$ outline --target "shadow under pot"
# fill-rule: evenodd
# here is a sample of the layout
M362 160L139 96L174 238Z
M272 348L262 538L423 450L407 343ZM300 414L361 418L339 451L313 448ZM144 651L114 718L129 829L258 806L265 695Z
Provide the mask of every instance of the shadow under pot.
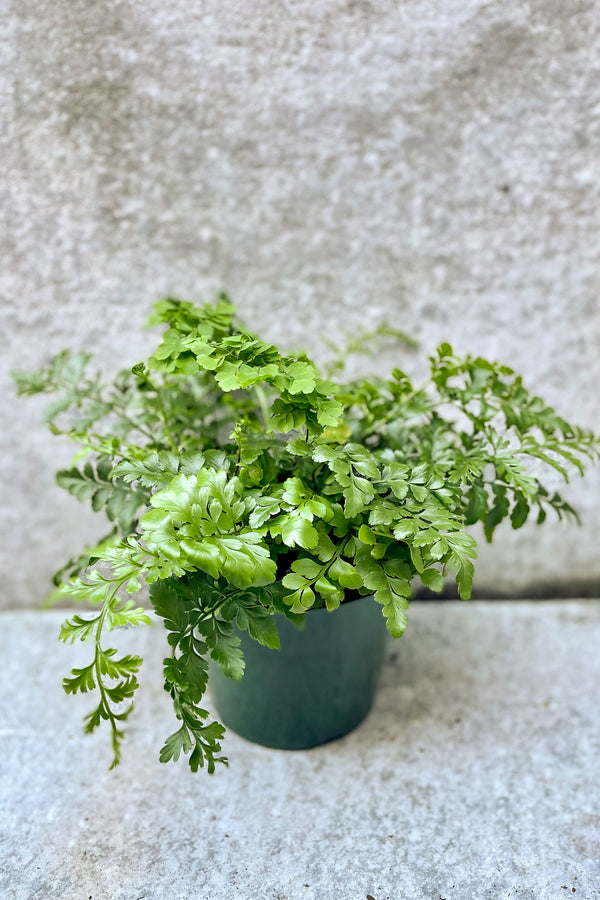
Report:
M384 655L386 628L380 605L370 595L343 604L333 612L321 609L307 611L303 629L298 628L281 613L276 617L281 649L275 650L261 646L244 632L238 632L246 666L243 679L235 681L225 676L215 663L211 663L209 690L221 721L234 732L250 741L268 747L291 750L307 749L345 735L363 720L371 708Z

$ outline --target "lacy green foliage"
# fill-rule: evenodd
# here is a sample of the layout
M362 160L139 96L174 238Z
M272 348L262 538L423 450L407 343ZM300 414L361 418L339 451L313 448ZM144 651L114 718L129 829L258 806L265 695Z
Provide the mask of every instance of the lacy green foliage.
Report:
M89 500L94 511L105 509L109 521L118 523L120 530L127 534L134 528L137 511L147 502L150 492L139 487L133 489L123 480L116 477L113 473L113 465L111 457L99 454L94 465L88 460L81 470L75 467L57 472L57 483L78 499L84 501Z
M57 597L98 606L96 614L70 616L62 628L61 639L91 641L93 660L64 680L67 693L99 691L99 704L85 720L88 732L106 720L112 728L113 765L119 761L122 722L129 713L142 659L102 647L103 631L150 621L127 597L147 582L154 611L165 625L170 653L164 660L164 679L179 725L159 753L163 762L188 754L192 770L226 761L220 754L224 730L201 705L212 659L230 678L241 678L244 666L236 627L269 648L279 646L274 613L282 613L301 625L308 609L325 606L330 611L357 595L374 595L395 638L406 630L408 601L416 581L439 592L448 573L455 577L461 598L470 597L476 542L466 528L480 522L489 541L503 519L519 529L532 514L541 523L552 508L559 516L577 514L558 493L549 491L526 463L535 459L565 478L599 456L598 438L564 421L539 398L529 394L513 370L476 357L457 358L446 343L430 359L430 379L418 388L397 368L389 379L363 378L345 383L327 380L304 354L284 354L236 323L232 305L223 296L216 305L200 307L170 299L157 303L152 322L167 327L153 356L107 385L88 373L89 356L62 353L40 372L15 375L20 394L57 394L47 418L53 433L67 435L81 447L72 468L57 475L60 486L105 513L114 528L105 539L60 570ZM375 336L407 339L404 334L380 328ZM339 354L329 370L340 373Z
M124 734L118 724L125 720L132 711L133 703L127 703L133 696L138 686L136 675L143 661L140 656L124 655L117 659L115 648L103 649L101 645L102 631L128 625L132 626L151 621L143 608L135 608L131 601L123 601L117 592L126 582L130 582L132 573L119 573L107 578L97 570L91 570L87 578L74 578L68 584L68 595L73 600L102 604L98 615L84 618L76 615L66 620L61 629L60 639L64 641L89 640L93 643L93 659L88 665L80 669L73 669L71 675L63 680L63 687L67 693L85 693L97 688L99 693L99 704L85 717L85 731L91 733L104 720L111 724L113 756L111 769L119 763L121 751L120 746Z

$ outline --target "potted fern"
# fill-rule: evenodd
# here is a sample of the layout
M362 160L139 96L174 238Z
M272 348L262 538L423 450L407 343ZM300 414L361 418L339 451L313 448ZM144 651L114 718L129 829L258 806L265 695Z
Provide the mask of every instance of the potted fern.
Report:
M89 355L63 352L36 373L14 373L20 394L54 393L58 396L47 416L52 433L69 436L80 448L72 469L58 472L58 484L108 517L111 529L100 542L57 572L55 598L93 606L84 614L69 615L59 635L63 641L89 641L90 662L63 680L67 693L98 691L98 704L86 718L86 732L106 722L112 734L113 766L119 762L124 721L130 713L142 659L105 646L106 631L151 622L147 611L130 598L148 583L152 608L167 630L164 678L179 725L159 753L163 763L187 753L192 770L226 761L220 751L224 728L201 706L209 675L216 705L226 724L253 740L279 747L308 747L348 731L367 713L375 687L385 624L395 638L405 632L409 597L417 583L439 592L448 573L455 577L461 598L470 597L476 544L467 527L481 521L488 541L505 518L517 529L533 514L541 524L549 511L575 517L574 509L527 468L527 460L540 460L568 479L570 468L583 472L585 462L598 460L600 444L593 434L568 424L539 398L531 395L511 369L476 357L457 358L446 343L430 359L429 383L417 388L399 368L386 379L370 377L344 382L338 365L328 380L304 354L284 354L235 322L235 310L223 295L216 304L199 307L169 298L157 304L151 323L167 326L154 355L105 385L89 369Z

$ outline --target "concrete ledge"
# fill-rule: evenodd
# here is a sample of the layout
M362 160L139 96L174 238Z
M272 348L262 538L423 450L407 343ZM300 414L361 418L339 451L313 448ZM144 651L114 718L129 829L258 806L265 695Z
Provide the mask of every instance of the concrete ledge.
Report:
M412 606L408 633L400 642L391 642L376 705L366 722L347 738L308 752L290 753L252 746L230 733L225 742L231 766L212 777L190 774L185 764L163 766L156 761L161 741L173 726L168 697L163 693L160 664L165 644L160 627L124 633L119 645L140 651L145 658L136 712L130 721L122 766L110 774L107 733L85 738L80 719L92 704L89 698L67 698L59 682L70 667L87 661L88 647L66 648L54 641L63 612L7 613L0 615L0 745L0 896L5 900L172 900L245 900L437 900L600 898L600 717L597 704L600 679L600 601L555 602L423 603Z

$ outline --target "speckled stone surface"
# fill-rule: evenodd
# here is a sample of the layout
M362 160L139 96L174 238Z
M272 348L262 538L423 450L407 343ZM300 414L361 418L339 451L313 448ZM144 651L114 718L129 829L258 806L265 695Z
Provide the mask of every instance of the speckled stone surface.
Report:
M191 299L211 299L221 286L229 291L247 321L269 339L324 355L318 339L388 320L422 339L422 360L386 352L378 363L382 372L398 364L419 373L426 355L442 340L451 340L459 350L494 356L524 372L529 385L584 427L600 425L600 195L599 13L598 3L500 0L377 0L293 0L191 4L185 0L3 1L0 19L0 252L0 327L8 366L35 367L66 345L91 348L109 370L138 362L152 339L140 330L151 301L169 292ZM71 450L51 443L38 420L39 405L15 402L4 368L0 385L0 478L10 499L4 514L0 560L11 605L37 605L42 580L86 539L99 536L102 526L53 484L53 471L70 461ZM492 593L573 583L573 577L600 583L597 534L600 527L599 472L569 487L566 497L582 510L586 530L554 526L499 534L493 551L483 547L476 585Z
M83 737L79 721L91 699L64 697L59 680L70 665L85 660L87 647L68 648L54 642L61 614L7 613L0 616L0 746L0 895L3 900L343 900L557 900L568 897L592 900L600 897L600 720L597 697L600 674L600 602L596 601L414 604L408 632L400 642L391 642L376 703L368 719L347 738L307 752L268 751L229 734L226 744L231 766L212 776L191 774L182 763L165 767L157 762L158 746L173 722L159 672L164 639L159 627L124 634L123 646L140 648L147 659L136 714L131 718L122 766L108 773L107 734Z

